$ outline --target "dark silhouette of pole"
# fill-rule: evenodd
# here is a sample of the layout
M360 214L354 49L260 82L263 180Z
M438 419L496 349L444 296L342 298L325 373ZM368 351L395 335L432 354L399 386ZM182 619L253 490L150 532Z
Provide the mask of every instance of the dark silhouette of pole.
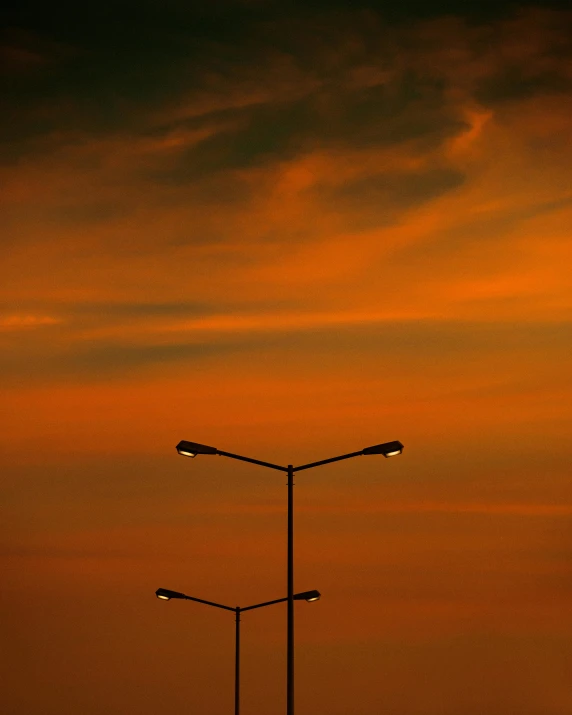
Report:
M235 698L234 696L235 704L235 715L239 715L240 707L240 608L236 606L235 613Z
M200 454L205 455L217 455L251 463L288 473L287 538L287 634L287 699L286 715L294 715L294 611L293 604L294 576L293 543L294 539L293 516L293 476L296 472L363 455L381 455L389 457L401 454L404 446L401 442L395 441L379 444L358 451L295 467L290 464L286 467L244 456L226 452L213 447L192 442L183 439L176 447L177 452L181 455L193 458Z
M234 708L235 715L239 715L240 709L240 618L241 612L260 608L279 603L287 602L293 606L294 600L305 600L309 602L315 601L320 599L321 595L317 590L308 591L295 594L291 593L291 597L282 598L256 604L242 608L238 606L232 607L198 598L189 596L183 593L170 590L169 589L159 588L156 592L156 596L162 600L180 599L189 600L219 608L235 612L235 661Z
M293 477L294 471L292 465L288 465L288 493L287 526L288 536L287 541L288 545L287 550L287 639L287 715L294 715L294 601L293 597L294 593L294 553L293 504Z

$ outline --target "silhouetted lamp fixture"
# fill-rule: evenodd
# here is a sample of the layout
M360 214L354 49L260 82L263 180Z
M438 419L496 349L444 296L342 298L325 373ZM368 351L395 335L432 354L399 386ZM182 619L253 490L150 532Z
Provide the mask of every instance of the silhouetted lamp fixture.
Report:
M304 600L308 602L313 602L319 600L321 596L320 592L316 590L309 591L300 593L294 595L294 600Z
M404 447L402 443L398 441L393 441L363 449L361 454L368 455L381 454L386 458L399 455L402 453Z
M287 715L294 715L294 611L293 607L294 595L293 525L293 473L338 461L364 455L382 455L387 458L399 455L403 452L404 446L400 441L392 441L365 448L359 451L295 467L291 465L283 466L223 451L217 448L183 440L175 447L181 456L195 457L199 454L223 456L255 464L288 473L287 542L287 591L288 595L287 626Z
M240 613L271 605L288 601L288 597L260 603L245 607L232 607L198 598L189 596L185 594L167 589L159 588L155 593L158 599L167 601L173 599L179 599L190 600L223 609L235 612L235 715L239 715L240 705ZM304 600L308 602L313 602L319 600L321 596L320 592L316 590L305 591L293 595L293 600Z
M203 454L207 455L212 454L217 454L218 450L215 448L183 440L178 444L176 449L180 455L194 458L199 454Z
M164 600L177 599L184 599L186 598L185 594L166 589L160 588L155 592L158 599Z

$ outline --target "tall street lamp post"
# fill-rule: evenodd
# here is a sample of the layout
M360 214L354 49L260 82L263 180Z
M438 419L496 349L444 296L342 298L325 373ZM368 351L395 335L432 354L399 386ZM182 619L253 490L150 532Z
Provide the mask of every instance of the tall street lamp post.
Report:
M167 589L160 588L155 592L158 599L164 600L179 599L190 600L226 610L235 612L235 688L234 693L235 707L234 709L235 715L239 715L240 704L240 614L243 612L287 601L289 598L282 598L245 607L232 607L214 602L189 596L185 594ZM319 600L321 596L320 592L316 590L294 594L293 600L304 600L308 602L313 602Z
M382 455L387 458L401 454L405 446L399 441L393 441L371 446L355 452L295 467L293 465L283 466L223 451L217 448L183 440L175 447L180 455L193 458L199 455L218 455L255 464L287 473L288 477L287 485L288 489L287 524L287 618L287 706L286 715L294 715L294 581L293 538L293 474L297 472L339 461L364 455Z

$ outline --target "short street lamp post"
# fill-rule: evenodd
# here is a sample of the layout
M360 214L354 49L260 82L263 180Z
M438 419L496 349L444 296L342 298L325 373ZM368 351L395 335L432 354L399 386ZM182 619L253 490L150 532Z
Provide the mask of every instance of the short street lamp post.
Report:
M251 463L287 473L288 477L287 524L287 663L287 702L286 715L294 715L294 563L293 554L294 542L293 511L293 479L294 473L327 464L364 455L382 455L387 458L401 454L405 446L400 441L392 441L365 448L359 451L295 467L293 465L283 466L223 451L217 448L183 440L175 447L180 455L193 458L199 455L217 455Z
M232 607L214 602L189 596L182 593L162 588L160 588L155 592L158 599L167 601L173 599L180 599L189 600L201 603L226 610L235 612L235 685L234 696L235 704L234 711L235 715L239 715L240 706L240 614L243 612L287 601L287 597L244 607ZM320 592L316 590L294 594L293 600L304 600L308 602L313 602L319 600L321 596Z

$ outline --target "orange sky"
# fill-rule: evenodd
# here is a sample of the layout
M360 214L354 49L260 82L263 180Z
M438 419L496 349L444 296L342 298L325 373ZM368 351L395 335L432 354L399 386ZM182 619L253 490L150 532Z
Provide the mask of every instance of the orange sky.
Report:
M305 463L399 438L407 447L399 459L365 457L302 473L296 477L296 589L320 589L319 604L296 603L297 713L320 715L568 715L572 711L571 428L572 212L572 15L554 4L494 9L480 17L438 0L386 14L378 3L313 3L285 14L273 3L224 2L215 13L152 4L133 18L126 0L111 23L104 9L89 6L82 15L63 4L52 19L36 4L31 15L13 8L2 45L11 114L2 119L0 330L2 521L2 627L6 640L2 713L9 715L147 715L169 709L205 715L232 712L233 616L189 602L159 603L152 594L159 585L234 606L285 596L285 476L221 458L179 459L173 447L183 438L277 463ZM243 617L243 713L250 715L285 711L285 608L274 606Z

